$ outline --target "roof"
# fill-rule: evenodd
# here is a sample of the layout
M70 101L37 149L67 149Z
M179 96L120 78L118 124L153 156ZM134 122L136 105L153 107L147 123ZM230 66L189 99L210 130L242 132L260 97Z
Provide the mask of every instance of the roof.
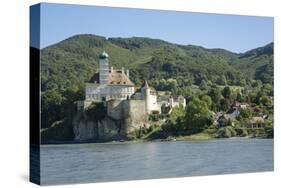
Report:
M105 51L101 54L100 54L99 58L104 59L108 58L109 56Z
M251 119L251 123L264 123L264 119L261 117L254 117Z
M224 114L223 116L226 120L230 120L234 121L236 119L234 115L230 114Z
M111 72L110 70L109 74L108 85L127 85L134 86L134 83L129 79L127 75L120 70L114 70ZM99 73L95 73L88 82L90 83L94 83L98 84L100 83L99 80Z
M180 98L186 99L181 95L162 95L158 97L158 101L168 101L172 98L174 101L175 102L179 101Z
M147 81L145 79L144 82L142 84L141 88L150 88Z

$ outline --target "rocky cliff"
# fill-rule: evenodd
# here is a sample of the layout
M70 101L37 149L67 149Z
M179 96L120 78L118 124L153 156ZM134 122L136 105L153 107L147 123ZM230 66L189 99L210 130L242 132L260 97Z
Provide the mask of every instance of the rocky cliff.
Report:
M89 113L83 112L78 113L73 122L74 141L100 141L123 140L128 140L134 138L134 132L143 126L150 126L150 122L148 121L148 117L145 111L145 102L141 100L127 100L121 101L114 100L106 102L106 115L101 119L97 120L94 116L98 116L96 112Z

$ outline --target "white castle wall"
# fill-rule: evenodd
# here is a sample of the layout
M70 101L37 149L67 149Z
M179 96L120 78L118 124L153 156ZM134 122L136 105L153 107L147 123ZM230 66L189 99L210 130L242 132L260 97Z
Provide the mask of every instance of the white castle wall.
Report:
M131 97L131 96L135 91L134 87L133 86L121 85L102 85L91 83L87 83L85 92L86 94L86 100L91 100L95 102L99 102L102 101L103 97L106 101L109 100L113 99L120 100L124 100Z

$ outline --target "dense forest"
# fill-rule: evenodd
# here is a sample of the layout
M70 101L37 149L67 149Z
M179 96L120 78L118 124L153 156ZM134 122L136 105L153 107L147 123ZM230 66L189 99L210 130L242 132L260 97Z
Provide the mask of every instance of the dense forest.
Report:
M228 108L223 105L229 105L238 99L243 102L254 102L258 105L262 105L273 99L273 43L242 53L235 53L222 49L208 49L203 47L191 45L180 45L167 42L162 40L138 37L126 38L107 38L88 34L83 35L77 35L45 48L41 50L41 66L42 128L48 128L57 121L66 120L71 117L75 110L75 101L84 99L84 84L96 71L98 67L98 59L99 55L102 51L106 51L110 57L110 66L117 68L124 67L130 70L130 79L139 87L145 78L157 91L169 91L175 94L180 94L190 99L191 103L187 105L207 105L209 110L216 112ZM230 88L228 92L225 88ZM210 97L212 101L208 103ZM235 91L239 88L239 92ZM269 107L263 110L268 110Z

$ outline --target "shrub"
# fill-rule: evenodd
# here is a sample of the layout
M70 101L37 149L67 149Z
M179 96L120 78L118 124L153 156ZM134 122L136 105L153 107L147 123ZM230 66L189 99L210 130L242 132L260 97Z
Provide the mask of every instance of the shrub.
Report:
M221 128L217 131L216 136L218 138L229 138L237 135L237 134L235 130L232 126L229 126Z
M267 136L265 129L255 128L257 129L248 129L249 136L250 135L253 137L264 138L268 137Z
M267 125L265 128L266 136L268 138L273 138L274 136L274 129L272 123L271 125Z
M235 129L235 130L237 134L237 136L243 137L248 136L248 130L247 132L246 128L238 127L236 128Z
M91 120L95 122L98 122L104 119L106 115L106 111L107 112L106 108L103 103L95 103L91 104L86 110L85 113L87 117L87 119Z
M72 128L71 123L70 123L66 120L62 121L59 121L55 122L48 128L42 129L41 132L41 142L43 143L47 143L50 141L69 141L73 139L74 137L73 129Z

